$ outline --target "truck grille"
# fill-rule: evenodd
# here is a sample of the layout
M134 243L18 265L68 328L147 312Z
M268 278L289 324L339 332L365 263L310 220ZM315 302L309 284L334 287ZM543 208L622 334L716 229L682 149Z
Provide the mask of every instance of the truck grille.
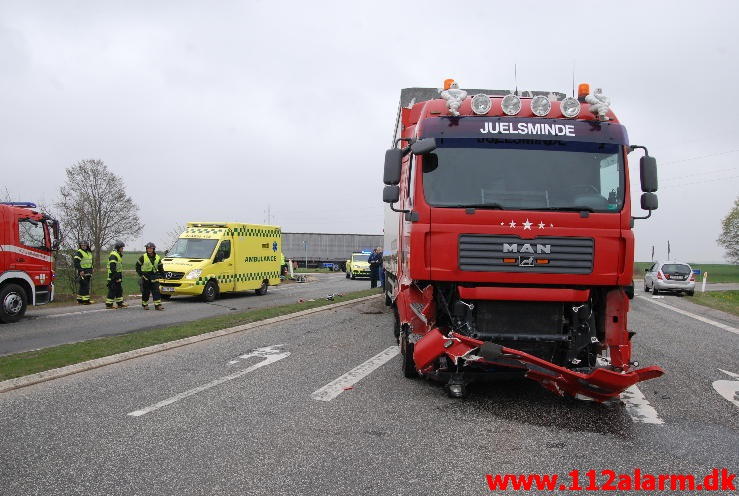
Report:
M587 274L592 272L593 264L594 242L592 238L556 237L537 237L533 239L523 239L516 236L501 236L478 234L462 234L459 238L459 266L461 270L484 272L516 272L549 273ZM537 260L547 260L546 264L537 263ZM528 261L532 265L519 265ZM508 251L504 251L504 245L508 245Z

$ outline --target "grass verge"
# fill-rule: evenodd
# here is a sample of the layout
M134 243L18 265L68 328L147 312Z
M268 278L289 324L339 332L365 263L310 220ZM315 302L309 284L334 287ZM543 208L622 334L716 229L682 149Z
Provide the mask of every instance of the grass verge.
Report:
M266 319L363 297L378 293L377 288L349 293L335 297L333 301L321 299L224 315L161 328L46 348L39 350L14 354L0 357L0 381L11 379L103 357L210 332Z
M739 290L733 290L731 291L720 291L700 293L697 291L693 297L688 297L691 302L719 310L739 316Z

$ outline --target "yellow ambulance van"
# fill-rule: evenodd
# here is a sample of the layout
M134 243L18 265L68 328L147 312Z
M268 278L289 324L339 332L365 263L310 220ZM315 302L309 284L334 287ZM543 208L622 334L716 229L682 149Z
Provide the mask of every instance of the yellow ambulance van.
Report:
M205 301L213 301L221 293L253 290L260 295L266 294L268 286L280 284L281 229L277 226L223 222L188 222L185 230L163 259L164 273L159 285L163 297L178 295L202 296Z

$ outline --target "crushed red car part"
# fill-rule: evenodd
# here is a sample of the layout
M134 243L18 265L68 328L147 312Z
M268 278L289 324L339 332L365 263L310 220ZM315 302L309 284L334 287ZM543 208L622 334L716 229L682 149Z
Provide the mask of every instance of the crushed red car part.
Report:
M514 349L475 339L453 332L446 336L437 328L426 334L415 343L413 357L417 368L422 372L429 371L438 357L446 356L456 365L463 358L466 365L473 364L526 369L525 377L538 381L545 388L559 395L584 396L599 402L612 400L629 387L639 382L662 376L664 372L661 368L654 366L629 371L625 366L622 372L609 367L594 368L589 374L562 367L530 354Z

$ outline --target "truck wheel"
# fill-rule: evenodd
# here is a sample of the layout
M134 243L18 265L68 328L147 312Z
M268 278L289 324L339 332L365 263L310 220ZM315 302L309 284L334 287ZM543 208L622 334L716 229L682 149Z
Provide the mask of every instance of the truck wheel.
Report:
M268 281L265 280L259 289L255 290L256 295L266 295L268 290Z
M214 301L217 297L219 292L218 283L214 280L211 279L205 286L204 291L203 289L202 297L205 302L210 302Z
M9 284L0 290L0 322L9 323L16 322L22 318L26 311L27 307L27 301L26 294L22 287L15 284Z
M419 377L413 358L413 353L414 347L413 343L410 343L408 339L407 332L401 332L401 342L402 366L402 370L404 377L411 379Z

